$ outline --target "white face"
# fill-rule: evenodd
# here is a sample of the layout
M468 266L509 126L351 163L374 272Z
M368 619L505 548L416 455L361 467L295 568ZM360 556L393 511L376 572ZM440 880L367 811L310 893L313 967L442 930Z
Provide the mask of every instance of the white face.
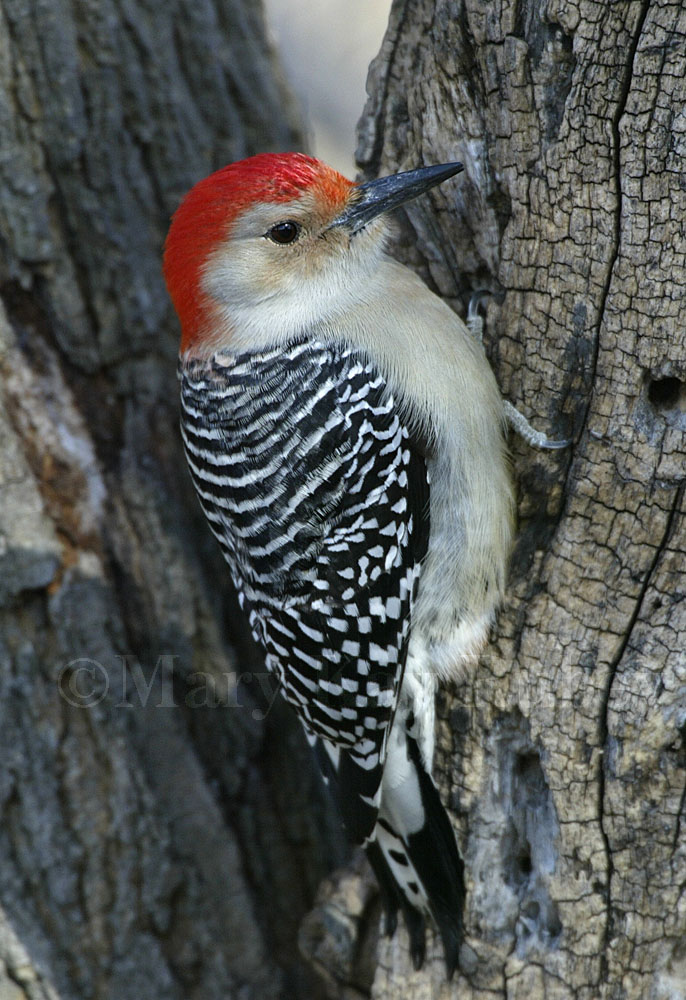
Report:
M357 299L369 273L374 270L382 254L388 227L382 217L373 220L363 229L351 236L344 226L330 228L335 216L310 194L286 204L261 204L247 210L236 221L227 240L215 250L206 263L201 288L216 306L215 317L220 327L231 332L231 347L253 346L287 340L334 316Z

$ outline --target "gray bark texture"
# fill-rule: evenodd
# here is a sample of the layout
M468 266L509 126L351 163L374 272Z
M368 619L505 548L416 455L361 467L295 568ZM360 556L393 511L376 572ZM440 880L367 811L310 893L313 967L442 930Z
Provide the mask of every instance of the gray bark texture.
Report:
M686 474L686 8L663 0L398 0L380 54L372 66L357 158L366 176L460 157L463 179L400 212L395 250L462 314L473 289L489 289L485 343L504 394L551 436L574 439L568 450L542 453L511 439L520 515L509 593L488 648L466 681L440 693L436 777L453 817L467 869L467 938L460 972L447 984L439 945L432 937L424 970L412 971L404 929L377 944L378 898L362 858L319 882L344 856L343 842L291 716L276 700L245 629L186 475L177 430L176 327L160 276L161 245L170 213L193 182L225 162L265 149L299 147L303 140L252 0L2 0L0 21L0 1000L332 998L670 1000L686 997L686 522L683 497Z
M380 54L370 69L368 104L360 125L359 164L368 176L458 158L466 165L458 197L437 188L427 202L410 204L402 217L396 251L463 313L471 289L489 288L485 343L504 395L552 437L573 438L568 450L541 453L512 438L513 465L519 496L519 529L507 598L489 647L466 682L442 694L436 776L452 811L466 863L468 948L463 949L463 971L448 985L435 941L427 968L412 972L403 935L381 943L373 1000L444 998L675 1000L686 996L686 539L684 492L686 466L686 6L666 0L497 0L396 0Z
M249 0L142 0L4 0L0 8L0 782L0 1000L170 1000L322 996L316 978L297 953L297 928L330 864L343 861L341 838L291 716L278 705L245 633L218 554L193 497L180 446L176 370L178 330L161 278L161 247L171 213L189 186L221 164L265 149L301 147L299 122L265 39L260 7Z

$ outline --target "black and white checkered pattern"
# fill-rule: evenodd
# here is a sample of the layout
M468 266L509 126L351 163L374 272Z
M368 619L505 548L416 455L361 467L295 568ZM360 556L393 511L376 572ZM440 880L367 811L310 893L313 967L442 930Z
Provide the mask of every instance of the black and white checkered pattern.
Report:
M360 843L371 835L376 821L387 740L398 698L407 649L412 606L429 532L429 487L425 460L399 415L396 403L381 374L354 349L316 342L301 342L256 353L217 352L209 361L193 360L181 368L182 432L189 466L204 511L224 553L253 633L266 652L266 661L312 739L320 738L335 770L344 819L351 837Z

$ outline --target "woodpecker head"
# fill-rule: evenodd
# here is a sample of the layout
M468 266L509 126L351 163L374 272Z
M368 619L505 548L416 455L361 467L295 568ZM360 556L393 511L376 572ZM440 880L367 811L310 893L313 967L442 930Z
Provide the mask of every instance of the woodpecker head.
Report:
M231 164L201 181L188 193L173 218L165 246L164 261L165 279L182 327L181 355L198 355L229 345L244 348L294 336L362 297L366 278L373 272L383 252L388 227L381 215L462 170L460 162L423 168L357 185L318 160L296 153L259 155Z

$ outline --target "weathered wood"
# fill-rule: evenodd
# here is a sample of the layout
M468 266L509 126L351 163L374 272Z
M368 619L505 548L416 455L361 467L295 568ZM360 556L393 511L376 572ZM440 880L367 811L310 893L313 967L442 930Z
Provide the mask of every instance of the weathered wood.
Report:
M372 996L377 1000L399 997L628 998L686 996L684 880L686 876L686 601L686 519L683 514L686 473L686 238L686 8L663 0L615 2L397 0L379 57L371 67L368 105L361 123L358 162L369 175L459 158L466 164L461 188L452 202L441 188L432 193L433 212L417 203L407 207L396 250L463 312L471 289L489 288L486 345L505 395L553 436L574 436L571 449L540 453L513 439L514 470L519 484L519 540L513 557L510 591L490 647L466 682L442 698L437 774L454 814L467 863L469 948L463 954L466 973L445 985L438 944L427 969L413 974L402 941L383 944Z

